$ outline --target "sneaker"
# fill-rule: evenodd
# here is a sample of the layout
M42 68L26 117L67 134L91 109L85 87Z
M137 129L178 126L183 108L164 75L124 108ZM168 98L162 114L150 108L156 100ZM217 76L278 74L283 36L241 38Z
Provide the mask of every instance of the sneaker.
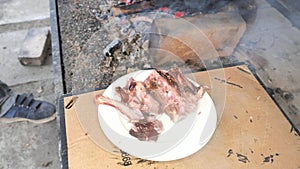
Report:
M34 99L32 94L24 94L20 95L12 94L4 95L1 100L2 100L0 104L0 122L10 123L13 122L24 121L28 121L36 123L45 123L54 120L56 116L55 106L52 104L44 101L36 100ZM0 89L1 91L1 86Z
M10 97L11 91L7 85L8 84L3 83L0 79L0 106L2 102L3 103L7 98L8 100L9 95Z

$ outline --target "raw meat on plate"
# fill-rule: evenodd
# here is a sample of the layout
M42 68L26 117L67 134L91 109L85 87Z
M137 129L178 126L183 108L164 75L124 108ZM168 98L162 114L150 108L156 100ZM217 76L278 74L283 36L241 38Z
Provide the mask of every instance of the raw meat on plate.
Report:
M198 101L202 96L204 92L204 88L201 86L196 86L189 80L188 80L178 68L174 68L167 71L154 69L152 73L143 81L136 81L132 76L124 87L116 87L114 91L120 95L121 101L114 100L101 95L96 96L96 101L98 104L102 104L114 107L121 113L126 116L133 125L129 133L140 140L156 140L159 134L164 131L163 125L157 117L164 113L175 123L179 120L185 117L188 113L192 113L198 105Z

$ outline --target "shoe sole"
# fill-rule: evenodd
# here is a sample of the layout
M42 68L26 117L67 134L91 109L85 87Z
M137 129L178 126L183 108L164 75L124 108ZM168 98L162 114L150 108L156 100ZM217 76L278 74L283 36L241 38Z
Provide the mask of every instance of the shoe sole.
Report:
M53 115L43 119L36 120L24 118L18 118L20 117L14 118L0 118L0 122L7 123L21 122L26 121L38 124L46 123L51 121L55 119L56 117L56 113L53 114Z

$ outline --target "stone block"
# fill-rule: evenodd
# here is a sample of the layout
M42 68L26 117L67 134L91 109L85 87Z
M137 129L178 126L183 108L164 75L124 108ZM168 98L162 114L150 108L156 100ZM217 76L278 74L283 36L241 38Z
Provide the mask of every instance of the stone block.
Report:
M170 53L176 56L184 61L189 60L195 61L200 59L201 60L210 59L221 56L230 56L246 30L246 23L239 14L226 12L228 13L222 13L201 15L201 14L189 17L179 19L169 18L160 18L153 21L152 29L150 35L150 40L149 47L158 51L168 51L166 52L157 52L153 55L155 60L162 61L172 60L172 58L167 56L160 56L160 53Z
M23 43L21 48L20 51L18 59L22 65L42 65L44 61L48 54L50 45L51 45L51 39L50 34L49 27L46 27L42 28L35 28L29 29Z

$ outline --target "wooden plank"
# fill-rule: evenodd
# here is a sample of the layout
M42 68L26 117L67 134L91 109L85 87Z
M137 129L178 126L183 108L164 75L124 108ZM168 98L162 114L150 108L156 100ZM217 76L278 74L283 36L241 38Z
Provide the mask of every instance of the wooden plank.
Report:
M87 116L92 116L95 121L91 120L89 126L100 125L91 123L97 123L97 106L93 101L94 96L100 91L77 95L78 99L70 109L65 109L66 128L68 151L68 163L70 169L75 168L129 168L190 168L208 168L212 169L227 168L233 169L237 168L285 168L290 169L300 168L300 137L293 132L290 132L291 126L269 96L251 73L247 73L236 67L224 68L227 83L220 80L218 73L214 70L194 74L195 79L201 83L210 86L214 83L215 88L211 89L209 92L215 103L218 111L224 111L218 127L209 143L202 149L198 152L184 159L168 162L156 162L146 161L130 156L122 155L118 149L114 148L116 153L114 154L104 150L95 143L95 137L91 135L87 126L82 125L86 123L78 112L85 111ZM219 92L224 91L221 86L224 86L226 99L224 100ZM73 96L65 98L65 105L67 105ZM130 161L129 166L123 166L124 161ZM246 66L237 66L249 72ZM85 106L80 105L85 103Z

